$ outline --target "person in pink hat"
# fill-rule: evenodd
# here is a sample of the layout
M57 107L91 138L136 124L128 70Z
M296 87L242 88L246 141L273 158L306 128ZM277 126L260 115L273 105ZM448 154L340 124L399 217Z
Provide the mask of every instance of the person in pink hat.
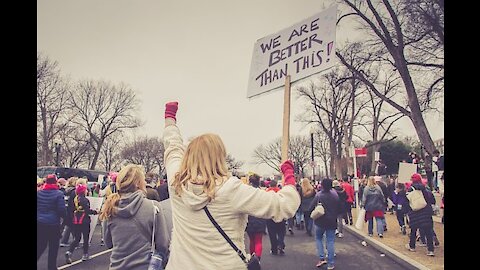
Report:
M57 257L59 246L61 223L60 225L61 218L65 218L66 210L63 193L59 189L57 182L57 177L53 174L48 174L45 183L41 190L37 191L37 262L43 253L48 245L49 249L48 254L48 270L57 269L56 262L57 264Z
M412 210L409 204L406 205L408 217L409 217L409 224L411 229L410 238L409 244L406 244L406 248L410 251L415 251L416 237L416 233L419 229L421 235L425 235L427 244L427 256L434 256L433 231L433 223L432 214L433 216L432 204L435 204L435 199L432 193L427 189L423 183L421 175L415 172L411 177L412 185L407 189L407 194L416 190L420 190L424 198L427 203L426 206L418 210Z
M89 259L88 250L89 246L90 224L91 222L90 215L94 215L98 214L97 210L90 209L90 204L89 200L85 197L87 193L87 186L79 183L76 187L74 202L75 208L73 215L73 228L74 240L70 245L68 250L65 254L67 264L72 263L72 256L73 252L78 245L82 236L83 238L83 253L82 260L84 261Z

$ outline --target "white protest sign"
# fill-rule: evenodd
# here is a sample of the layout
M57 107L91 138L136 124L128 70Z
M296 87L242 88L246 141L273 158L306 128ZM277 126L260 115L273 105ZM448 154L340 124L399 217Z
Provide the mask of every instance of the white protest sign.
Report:
M417 164L408 163L402 162L399 163L398 183L405 183L411 180L411 176L415 173L417 172Z
M375 155L374 159L375 161L379 161L380 159L380 152L375 152L374 155Z
M335 45L337 13L337 4L332 6L292 26L270 35L257 40L254 46L251 63L247 96L249 98L271 90L283 86L287 75L291 76L291 82L293 82L332 67L334 65L335 53Z
M104 175L100 174L101 175L98 175L97 183L100 185L102 185L103 181Z
M96 197L86 196L86 197L90 202L90 209L94 209L95 210L100 211L101 207L103 203L104 197ZM90 243L96 226L98 222L98 215L91 215L90 232L89 239L88 243Z

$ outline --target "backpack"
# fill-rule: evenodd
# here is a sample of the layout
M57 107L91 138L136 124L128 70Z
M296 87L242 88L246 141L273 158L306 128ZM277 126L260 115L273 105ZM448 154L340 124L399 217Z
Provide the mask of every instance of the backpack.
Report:
M73 224L77 225L81 225L82 224L86 214L85 211L81 205L79 205L79 198L77 194L74 199L75 208L73 216Z
M411 188L414 190L406 194L410 207L413 211L417 211L427 206L427 203L423 195L423 192L420 190L416 190L412 184Z

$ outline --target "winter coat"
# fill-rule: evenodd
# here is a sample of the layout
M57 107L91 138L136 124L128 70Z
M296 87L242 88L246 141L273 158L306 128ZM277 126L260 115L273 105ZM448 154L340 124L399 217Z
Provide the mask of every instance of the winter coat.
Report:
M421 190L426 201L427 205L423 208L414 212L407 203L407 212L409 219L409 223L410 227L415 228L433 228L433 221L432 217L433 213L432 205L436 203L434 196L431 192L427 190L423 184L419 183L413 183L412 186L417 190ZM406 193L413 191L413 187L410 187Z
M83 209L85 213L85 215L83 219L82 225L85 224L90 224L91 220L90 215L95 214L97 214L97 211L90 209L90 201L84 196L78 196L78 206L82 208L80 209ZM75 198L73 199L74 205L72 216L72 223L74 226L73 222L73 218L75 218L75 210L77 210L75 206Z
M272 219L276 222L293 217L300 204L300 196L293 185L287 185L277 192L269 192L244 184L241 180L234 176L222 179L215 188L215 197L211 201L204 191L203 185L198 185L187 181L186 186L182 186L181 197L176 193L175 188L171 185L174 181L174 176L179 170L185 151L185 146L179 130L172 118L167 118L163 136L165 148L164 160L168 178L169 190L173 216L173 226L172 239L170 247L170 257L165 270L180 269L221 269L230 270L247 268L238 255L214 226L203 209L206 205L212 216L237 247L246 255L244 235L249 215L259 218Z
M355 195L354 189L351 184L347 183L348 182L343 182L342 185L347 195L347 202L351 204L353 204L354 199Z
M306 196L304 196L302 191L301 188L300 189L299 193L301 198L300 211L306 213L308 213L312 202L314 199L316 194L314 190L313 191L310 195Z
M267 220L262 218L259 218L249 215L246 229L247 233L262 233L266 232L266 226Z
M155 228L155 240L156 250L161 253L167 254L170 241L172 226L170 201L159 202L147 199L141 189L134 192L123 194L119 201L116 213L112 218L103 221L104 239L107 248L113 248L110 257L110 263L109 270L125 269L136 270L147 269L149 264L149 256L151 248L151 237L153 230L154 210L153 203L160 210L157 214ZM132 219L136 218L136 222Z
M366 211L368 211L373 212L371 211L385 210L385 199L383 193L379 185L375 185L373 186L366 186L364 189L362 199L362 204Z
M396 208L394 208L398 210L398 206L401 205L401 209L403 210L408 204L409 203L407 198L406 196L406 192L405 190L401 190L399 193L393 192L392 195L392 201Z
M160 197L156 189L152 187L148 184L146 186L146 195L147 199L153 200L160 201Z
M325 209L325 214L314 221L314 224L324 229L328 230L332 230L337 228L337 217L339 213L339 198L337 192L333 189L327 191L323 190L317 193L310 207L311 212L317 205L320 201Z
M337 214L341 215L345 214L347 211L347 207L348 201L347 203L348 196L345 191L341 186L338 186L334 187L334 189L337 193L339 198L339 204L338 209L339 213Z
M64 196L63 192L59 190L44 190L37 191L37 222L48 225L60 225L60 219L65 217L66 211Z
M161 185L157 187L157 191L159 195L160 201L162 201L168 199L169 197L168 185L167 182L163 182L165 183L159 184Z

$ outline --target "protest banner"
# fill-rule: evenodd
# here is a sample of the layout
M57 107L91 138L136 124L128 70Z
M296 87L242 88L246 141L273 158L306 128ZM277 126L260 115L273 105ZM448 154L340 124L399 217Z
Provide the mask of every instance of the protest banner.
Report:
M332 6L302 21L282 30L258 40L254 45L252 56L247 93L247 99L280 87L285 86L284 98L283 129L281 149L281 163L288 159L288 153L290 118L290 83L320 72L333 66L335 54L335 38L337 5Z
M100 211L101 208L104 200L104 197L96 197L86 196L86 197L90 202L90 209L94 209L95 210ZM91 240L94 233L95 228L98 222L98 216L100 215L91 215L90 232L89 239L88 243L91 243Z
M337 8L336 4L302 21L280 31L257 40L254 46L250 70L247 97L249 98L280 87L284 85L284 77L291 76L290 82L294 82L332 67L335 61L335 38L336 34Z

